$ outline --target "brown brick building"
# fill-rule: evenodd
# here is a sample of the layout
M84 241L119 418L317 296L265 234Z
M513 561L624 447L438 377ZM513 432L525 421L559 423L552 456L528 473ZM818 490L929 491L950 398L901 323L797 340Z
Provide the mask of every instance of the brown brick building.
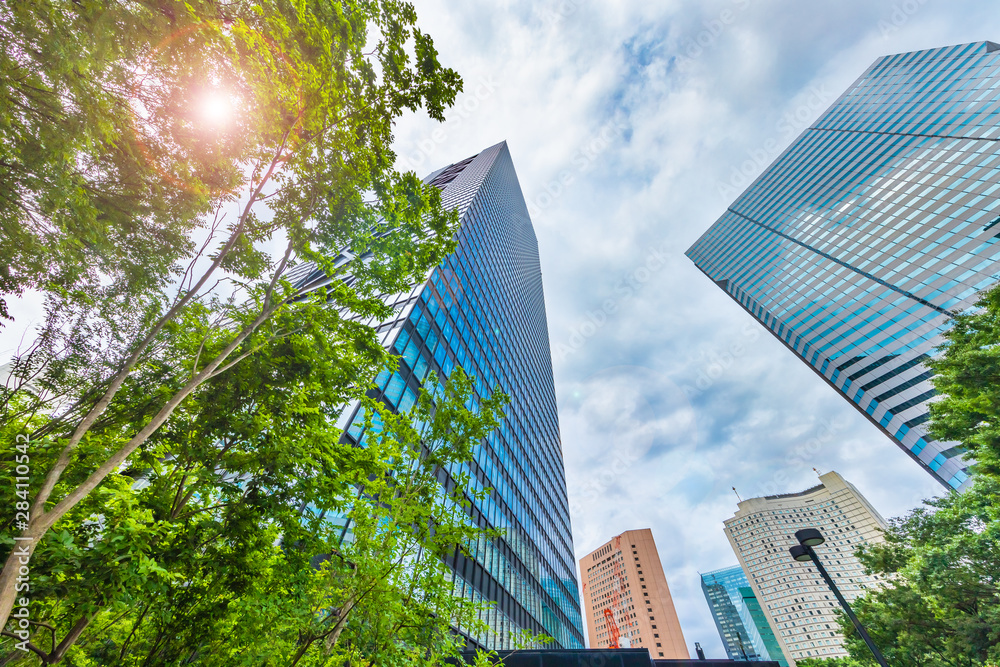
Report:
M620 648L647 648L652 659L690 658L651 531L647 529L625 531L582 559L579 564L583 587L582 611L586 619L590 648L611 648L617 633Z

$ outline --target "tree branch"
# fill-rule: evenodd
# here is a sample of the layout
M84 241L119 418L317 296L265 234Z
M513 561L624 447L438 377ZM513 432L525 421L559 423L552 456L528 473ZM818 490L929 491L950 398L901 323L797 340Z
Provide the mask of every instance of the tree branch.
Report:
M26 641L25 646L30 650L38 655L42 659L44 665L48 660L50 655L33 645L30 641ZM0 631L0 636L3 636L19 640L22 638L12 633L5 631Z
M98 418L103 414L145 352L168 323L175 318L203 287L233 249L241 236L250 217L253 206L267 183L281 164L287 159L284 153L290 135L302 116L302 112L284 133L266 171L252 192L232 233L209 267L190 291L176 301L170 309L156 321L148 333L135 347L102 396L83 418L75 429L47 474L30 507L31 520L20 536L30 538L27 549L32 554L38 541L57 520L91 491L169 418L177 406L203 382L210 377L212 373L250 334L273 314L274 310L265 308L251 326L236 337L220 356L188 382L141 431L50 510L45 510L48 500L72 459L72 454ZM12 549L0 574L0 627L4 627L13 608L15 573L19 564L17 555Z

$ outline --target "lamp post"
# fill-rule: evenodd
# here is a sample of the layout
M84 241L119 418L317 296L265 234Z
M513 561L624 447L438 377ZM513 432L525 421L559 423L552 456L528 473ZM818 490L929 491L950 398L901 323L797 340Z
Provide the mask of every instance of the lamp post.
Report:
M799 543L788 550L795 561L813 561L817 569L838 600L853 624L879 664L883 667L889 667L882 654L858 619L826 570L823 566L813 548L824 543L825 539L817 529L809 528L796 531L795 536Z

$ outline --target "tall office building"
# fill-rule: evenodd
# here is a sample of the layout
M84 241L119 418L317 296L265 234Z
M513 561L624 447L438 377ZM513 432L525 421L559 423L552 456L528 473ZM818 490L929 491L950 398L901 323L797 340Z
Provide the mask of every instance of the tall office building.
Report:
M689 655L659 556L650 529L625 531L580 560L580 571L583 584L584 612L586 616L590 648L647 648L653 659L689 659Z
M876 578L865 574L853 551L862 543L879 541L886 526L885 521L856 488L833 471L819 476L820 484L801 492L742 500L734 516L725 521L725 530L742 568L788 662L810 657L846 657L836 621L836 611L839 607L833 594L812 565L791 559L788 549L798 543L794 536L796 531L805 528L818 528L827 540L815 550L847 600L851 601L877 582Z
M747 584L739 588L739 593L742 600L742 607L748 616L747 627L753 627L758 633L770 659L776 662L782 667L788 667L779 642L758 599L751 586Z
M926 361L942 341L941 333L952 315L974 304L978 293L1000 279L1000 45L981 42L880 58L766 169L685 254L709 277L947 488L966 487L968 465L956 443L932 441L925 433L929 400L934 394Z
M781 648L741 567L737 565L707 573L701 575L701 585L728 656L732 660L764 661L771 660L777 661L783 667L787 667Z
M412 290L387 297L396 314L390 321L370 323L378 327L383 345L401 357L397 372L380 374L374 396L400 412L411 408L430 370L445 379L457 365L476 378L475 389L479 397L498 389L511 397L502 426L475 450L473 463L447 471L452 475L466 473L481 488L495 489L488 498L474 503L474 519L482 526L498 529L504 537L474 547L470 558L456 550L448 560L455 573L455 595L497 602L486 619L494 633L472 636L468 628L458 628L472 645L501 650L512 648L513 635L523 629L551 636L559 647L581 649L584 645L570 521L537 242L506 143L499 143L472 157L434 172L425 181L441 188L444 207L458 210L461 222L456 251ZM352 405L342 415L346 439L353 443L364 442L364 414ZM303 278L303 284L321 284L325 277L318 273Z

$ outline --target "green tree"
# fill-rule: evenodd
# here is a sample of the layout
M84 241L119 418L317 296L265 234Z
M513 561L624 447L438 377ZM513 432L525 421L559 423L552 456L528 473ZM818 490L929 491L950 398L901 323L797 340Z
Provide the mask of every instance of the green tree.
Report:
M862 667L860 663L851 658L808 658L796 661L797 667Z
M885 584L855 601L855 610L890 664L920 667L979 667L1000 662L1000 390L1000 285L984 293L973 310L956 316L946 334L942 353L929 362L940 398L931 404L930 436L942 441L958 441L972 462L973 484L965 492L931 500L891 524L884 543L863 546L858 553L867 570L881 576ZM862 640L853 631L847 618L839 619L853 661L866 665L875 664Z
M945 334L944 354L931 361L930 365L934 372L934 386L943 397L930 405L931 417L930 434L941 441L959 441L968 451L980 474L1000 477L1000 285L984 293L973 310L954 317L951 327Z
M370 433L363 448L339 444L339 433L315 405L296 400L294 384L255 381L254 375L278 360L269 357L260 367L240 366L251 391L283 386L273 397L259 397L252 409L258 420L250 434L174 458L150 456L150 469L130 474L148 483L138 489L129 475L116 476L63 519L35 555L48 565L32 593L37 628L30 647L45 665L64 660L75 665L246 665L437 664L462 648L452 626L483 636L488 630L479 619L488 606L455 594L455 581L443 558L458 546L472 554L496 536L473 525L467 508L478 493L465 476L453 476L449 489L440 484L441 471L471 460L473 447L499 423L505 395L474 401L471 381L456 369L447 385L422 395L410 414L395 414L367 398ZM229 408L223 383L197 420L211 421L213 411ZM167 441L192 427L177 422L157 436ZM262 449L270 453L263 457L249 455ZM13 651L7 657L28 658Z
M177 3L41 2L29 0L0 6L0 192L0 324L12 317L4 296L23 294L25 290L59 290L80 300L102 289L102 283L129 284L132 291L156 288L189 246L188 236L213 203L205 188L237 185L239 148L220 143L226 152L199 150L197 145L213 130L191 126L188 132L169 137L178 158L191 162L189 187L178 187L156 170L156 156L164 157L161 143L144 141L144 134L170 136L165 116L146 118L142 128L136 125L131 101L139 91L135 75L166 35L197 25L198 16L218 16L220 3L194 2L192 15ZM187 50L190 57L176 60L172 73L154 66L158 78L168 84L204 79L210 72L197 72L202 60L193 41L181 39L172 44L172 51Z
M198 226L199 216L269 180L265 175L280 144L282 161L302 147L335 148L329 168L373 186L384 166L389 124L402 108L424 107L437 119L461 86L454 72L438 65L430 38L414 29L414 8L405 2L253 2L245 0L138 0L27 0L0 6L0 211L0 316L9 317L3 296L31 289L63 289L83 299L112 280L135 288L159 286L172 264L190 250L189 234ZM213 102L233 109L224 119L204 108ZM285 165L277 173L301 175L302 159ZM363 52L369 35L374 49ZM252 168L256 181L246 182Z
M253 2L27 2L4 6L11 36L5 45L10 110L0 121L17 150L1 158L13 162L9 207L31 223L4 229L4 246L16 268L0 290L43 289L48 317L35 345L16 361L13 387L0 396L5 423L32 423L37 414L51 415L30 434L39 447L32 461L30 519L7 526L19 529L18 549L10 548L0 579L0 627L5 627L13 604L16 570L53 529L111 477L139 462L181 457L193 442L175 434L173 442L151 439L191 404L207 401L214 381L256 356L278 350L305 330L320 308L342 321L388 316L380 294L397 292L419 279L451 249L456 218L441 209L438 191L393 170L391 122L406 109L422 108L438 120L461 86L456 73L439 65L431 38L417 30L413 6L397 0L271 1ZM327 289L302 293L287 274L296 261L313 260L330 281ZM345 357L373 357L371 331L331 341ZM365 390L370 374L339 376L331 394ZM224 124L209 124L200 111L206 103L231 109ZM27 138L50 117L62 138L43 133L34 145ZM351 328L334 322L326 328L336 336ZM120 480L102 488L121 497ZM54 267L36 280L32 272L41 265Z
M473 411L466 407L472 399L472 383L458 370L444 389L422 394L411 414L396 415L368 401L370 433L363 449L353 449L370 464L356 467L369 475L356 479L363 492L351 498L332 522L320 518L302 528L294 540L299 563L292 572L273 572L273 579L260 579L251 595L246 596L239 614L230 616L231 627L219 649L240 655L238 664L260 665L277 649L280 665L438 665L445 656L457 656L463 641L451 629L459 626L474 636L486 634L487 628L479 618L487 606L456 594L456 580L444 561L459 545L470 555L496 536L473 525L469 511L470 500L484 494L475 491L467 476L456 476L446 489L438 475L472 459L473 447L498 426L506 396L498 395L486 399ZM317 546L323 545L330 555L315 572L300 576ZM316 532L338 538L342 524L348 526L344 544L316 543ZM206 657L206 664L235 664ZM265 644L258 639L263 632L271 636Z
M371 376L389 359L370 328L342 318L321 302L295 314L302 322L297 331L266 346L234 368L207 381L202 391L194 393L130 460L129 468L119 469L56 524L32 557L32 612L53 627L61 646L74 628L80 633L110 610L113 617L135 608L163 617L171 603L189 607L200 586L238 587L255 575L259 557L265 562L281 525L298 526L303 480L320 480L331 502L353 491L354 477L368 470L349 448L336 447L338 407L364 393L354 379ZM89 456L101 457L105 441L131 432L157 409L156 391L169 391L187 378L173 378L171 366L152 364L130 377L123 391L138 396L152 395L148 402L113 404L93 431L93 449L88 441L79 451L80 467L68 471L64 483L72 487L85 474ZM44 437L31 443L32 465L46 470L60 453L58 443ZM202 340L183 319L169 340L172 347L201 347ZM215 608L200 607L203 616L213 619L227 603L227 595L210 596ZM194 627L208 628L204 618L192 615ZM30 423L12 432L31 432Z
M979 476L968 491L929 501L905 517L892 522L884 543L865 545L858 552L866 571L881 575L885 584L854 601L853 608L890 664L923 667L978 667L1000 658L1000 485L1000 481L988 476ZM845 615L839 620L852 658L863 665L876 665L863 641L854 631Z

